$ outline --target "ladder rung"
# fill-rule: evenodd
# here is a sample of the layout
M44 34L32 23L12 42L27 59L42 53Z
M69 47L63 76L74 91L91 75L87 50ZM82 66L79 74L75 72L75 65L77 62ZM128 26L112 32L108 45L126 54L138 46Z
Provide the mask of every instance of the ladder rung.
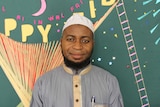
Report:
M137 91L141 92L139 91L144 91L145 89L146 88L142 88Z
M143 107L149 106L149 103L145 104L141 106Z
M143 96L142 95L141 99L147 98L147 95Z
M128 50L132 50L130 49L134 48L134 45L133 45L129 47L128 46Z
M135 74L136 77L142 73L140 72L139 72Z
M125 30L126 30L130 28L129 26L124 28L122 29Z
M117 5L116 7L122 6L124 3L123 2L118 4Z
M134 40L131 39L125 42L128 43Z
M143 78L140 79L136 81L138 83L144 80L143 79Z
M129 34L123 35L126 37L131 36L131 33L127 33Z
M123 20L125 21L121 22L121 24L127 23L129 21L127 20Z
M133 66L133 70L137 69L138 67L139 69L139 66L135 66L134 68Z
M121 13L120 12L119 17L125 14L125 11Z

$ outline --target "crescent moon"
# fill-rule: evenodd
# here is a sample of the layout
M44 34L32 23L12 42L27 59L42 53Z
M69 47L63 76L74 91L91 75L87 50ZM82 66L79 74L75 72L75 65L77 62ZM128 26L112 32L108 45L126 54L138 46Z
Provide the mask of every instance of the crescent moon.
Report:
M39 11L35 12L37 13L32 14L32 16L38 16L44 13L46 9L46 1L45 0L41 0L41 9L40 7Z

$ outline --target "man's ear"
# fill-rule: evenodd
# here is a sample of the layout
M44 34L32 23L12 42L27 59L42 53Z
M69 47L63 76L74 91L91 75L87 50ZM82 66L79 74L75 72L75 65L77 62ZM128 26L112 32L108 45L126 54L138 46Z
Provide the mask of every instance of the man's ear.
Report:
M60 47L62 44L62 36L60 39Z
M62 33L60 40L60 43L62 43L63 35Z
M60 43L62 43L62 38L60 38Z

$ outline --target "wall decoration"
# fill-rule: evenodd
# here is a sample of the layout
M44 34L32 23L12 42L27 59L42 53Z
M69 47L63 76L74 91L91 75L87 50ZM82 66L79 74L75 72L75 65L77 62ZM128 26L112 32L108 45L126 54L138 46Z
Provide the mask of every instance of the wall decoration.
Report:
M160 102L156 99L160 99L159 86L160 79L159 76L159 54L160 50L159 46L160 42L159 27L160 0L140 0L142 1L134 0L130 1L124 0L102 0L98 1L92 0L87 1L81 0L62 1L62 0L57 1L53 0L43 0L35 1L31 0L23 1L16 0L12 1L6 0L1 0L0 3L0 43L0 84L6 84L1 88L0 94L7 98L1 98L0 106L10 107L11 106L29 106L29 102L33 86L38 76L59 65L63 60L60 53L59 40L61 37L61 30L67 18L76 13L87 16L89 18L93 21L95 29L95 47L92 58L92 63L101 67L107 70L113 74L118 78L124 101L125 107L160 107ZM37 60L37 56L45 59L45 63L41 63ZM54 64L46 69L47 63ZM50 62L49 56L53 58L53 63ZM11 99L13 103L7 103ZM60 60L54 58L59 56ZM55 51L51 53L50 49ZM30 55L35 52L34 56ZM41 53L45 53L43 57Z

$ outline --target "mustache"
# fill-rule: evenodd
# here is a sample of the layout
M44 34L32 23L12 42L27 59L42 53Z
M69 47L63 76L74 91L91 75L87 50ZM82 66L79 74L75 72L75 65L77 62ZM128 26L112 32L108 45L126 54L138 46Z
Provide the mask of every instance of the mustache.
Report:
M90 64L91 62L91 58L93 51L93 47L92 50L88 58L87 57L84 61L80 62L74 62L70 60L66 57L64 56L63 49L62 51L61 49L62 53L64 59L64 62L66 66L73 69L77 71L78 70L84 68Z

